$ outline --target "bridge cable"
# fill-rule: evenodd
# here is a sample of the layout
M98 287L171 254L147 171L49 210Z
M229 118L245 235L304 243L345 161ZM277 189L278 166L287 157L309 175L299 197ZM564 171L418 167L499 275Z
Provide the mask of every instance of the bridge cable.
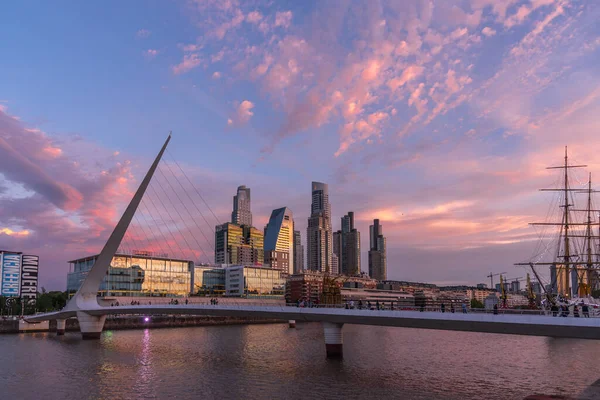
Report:
M182 183L177 177L171 168L170 165L165 162L165 164L183 191L187 196L191 203L195 205L196 208L199 212L205 222L213 234L214 238L214 229L210 225L206 219L203 214L195 204L195 203L189 194L185 189ZM194 222L208 244L214 249L214 243L211 243L206 236L203 231L197 223L195 218L193 218ZM179 200L184 206L189 215L192 216L192 214L185 203L181 199L176 191L171 187L171 188L178 198Z
M148 206L145 207L149 210L149 215L154 224L159 232L162 236L169 250L171 255L170 256L175 253L175 252L169 241L154 217L154 213L150 210ZM151 196L148 196L148 199L151 203L155 210L157 215L161 218L157 208L152 199ZM142 199L142 204L144 201L144 199ZM149 194L149 191L146 192ZM150 188L149 186L148 189Z
M149 189L155 193L158 200L165 211L166 210L172 224L175 220L172 215L169 208L166 207L162 198L156 194L155 188L151 187ZM188 254L185 253L176 238L171 229L167 228L168 231L172 237L179 249L183 257L187 257ZM157 185L161 188L167 197L167 199L170 203L170 200L161 184ZM183 238L187 245L191 252L191 247L187 241L187 240L184 235ZM194 253L193 256L195 257Z
M173 156L167 148L167 152L187 180L204 203L212 214L215 219L217 223L217 225L221 225L221 223L215 214L197 188L186 174L177 161Z
M143 224L139 222L139 219L136 212L134 217L142 229L146 237L148 247L153 247L153 242L156 242L158 248L161 254L167 254L167 251L165 251L161 244L161 241L156 239L156 235L153 233L149 223L145 216L149 211L144 203L140 205L147 209L143 210L139 207L140 212L140 216L144 221L145 225L147 226L150 231L152 235L148 235L143 227ZM142 250L144 249L139 249Z
M179 217L183 222L188 232L189 232L203 254L210 264L210 260L204 248L192 233L192 231L188 225L185 218L183 218L177 207L173 207L177 213ZM170 192L175 194L180 203L186 208L191 219L195 222L195 220L192 215L187 208L187 206L182 202L180 197L164 174L161 168L158 168L158 172L163 179L166 180L169 187L171 189ZM180 231L180 234L184 239L191 251L193 251L185 235ZM167 192L162 188L169 201L171 201L171 199ZM200 230L205 239L210 246L210 243L204 234L202 230ZM196 225L198 227L197 222Z

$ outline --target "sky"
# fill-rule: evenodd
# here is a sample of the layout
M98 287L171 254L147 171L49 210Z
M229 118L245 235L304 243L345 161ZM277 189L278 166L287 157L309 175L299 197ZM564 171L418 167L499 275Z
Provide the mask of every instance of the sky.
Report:
M526 271L512 264L545 256L549 248L536 242L541 232L527 224L553 215L552 195L536 189L559 185L557 173L544 167L561 164L567 144L571 161L588 166L574 171L572 185L584 186L589 172L600 177L600 24L600 2L572 0L340 1L151 1L143 2L12 2L3 6L0 39L0 248L41 255L40 280L47 289L65 290L69 260L99 252L170 130L173 134L165 164L153 183L157 205L154 234L150 228L152 192L123 243L131 248L146 245L169 253L206 261L212 259L213 226L230 218L232 198L238 185L251 187L254 224L262 230L272 210L286 205L293 211L296 225L305 240L312 180L329 183L334 230L340 229L340 216L353 210L362 239L362 270L367 272L368 228L374 217L381 219L388 246L388 278L449 284L487 282L490 271L523 277ZM166 215L170 200L184 215ZM185 231L180 238L168 234Z

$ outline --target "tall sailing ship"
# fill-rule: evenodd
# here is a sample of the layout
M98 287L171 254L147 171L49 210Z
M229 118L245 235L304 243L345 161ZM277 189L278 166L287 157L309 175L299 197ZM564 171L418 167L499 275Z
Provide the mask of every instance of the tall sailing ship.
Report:
M559 188L539 189L545 191L556 192L558 207L557 219L530 224L541 227L539 249L542 251L529 262L515 264L529 266L541 285L546 297L544 304L578 304L582 302L594 304L598 302L591 297L593 292L600 289L600 211L594 208L594 194L598 192L592 189L591 172L587 183L572 182L572 170L587 167L587 165L575 165L569 163L567 148L565 147L564 165L546 168L561 171ZM539 271L549 267L550 277L548 284L540 277ZM544 260L549 252L555 253L552 260ZM547 234L552 235L548 243ZM549 215L555 214L550 210Z

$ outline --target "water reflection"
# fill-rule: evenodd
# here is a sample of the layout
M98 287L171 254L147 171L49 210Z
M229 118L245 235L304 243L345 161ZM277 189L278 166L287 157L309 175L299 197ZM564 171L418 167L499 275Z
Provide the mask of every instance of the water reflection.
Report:
M344 360L326 360L321 324L298 324L298 329L289 329L286 324L269 325L228 326L105 332L100 341L81 341L75 332L59 338L49 334L0 336L0 357L2 398L38 399L41 393L52 393L48 398L73 399L162 399L167 398L280 399L330 398L334 399L387 398L422 399L518 399L534 393L574 395L599 379L600 342L472 333L435 331L347 325L344 329Z

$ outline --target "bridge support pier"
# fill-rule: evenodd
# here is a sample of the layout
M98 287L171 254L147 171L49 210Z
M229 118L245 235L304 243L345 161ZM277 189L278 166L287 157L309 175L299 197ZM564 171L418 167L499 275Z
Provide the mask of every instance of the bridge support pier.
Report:
M82 312L77 311L77 318L79 322L80 330L82 334L82 338L85 340L92 339L99 339L101 335L106 317L106 315L99 316L95 316Z
M66 320L64 319L57 319L56 321L57 323L57 327L56 332L57 336L61 336L65 334L66 326Z
M289 320L289 328L295 328L296 326L296 321L294 320Z
M343 337L342 332L343 324L338 323L322 322L324 333L326 352L328 358L343 358Z

